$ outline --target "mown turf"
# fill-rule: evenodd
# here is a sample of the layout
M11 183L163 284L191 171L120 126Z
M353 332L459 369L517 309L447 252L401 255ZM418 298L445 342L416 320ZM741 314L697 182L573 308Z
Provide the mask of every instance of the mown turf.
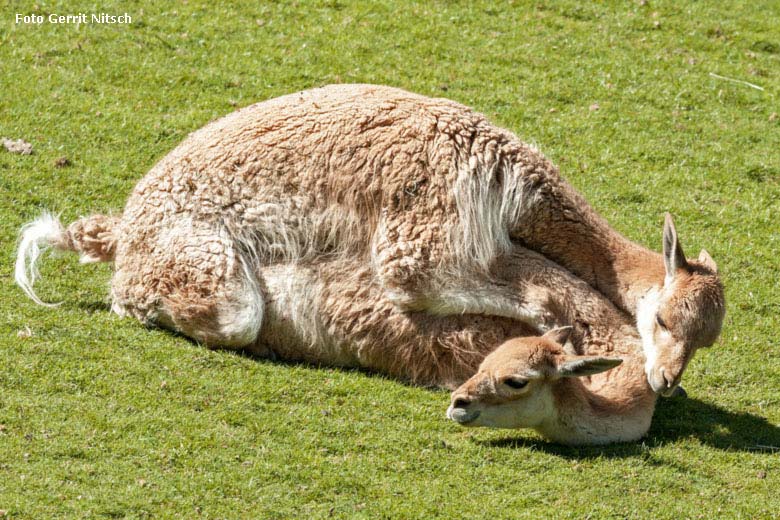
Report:
M0 7L0 136L26 139L36 148L32 157L0 152L0 317L0 507L10 518L149 517L258 518L606 518L755 518L780 514L780 295L780 225L780 7L777 2L625 2L584 6L580 1L501 2L297 2L221 5L191 0L185 3L149 2L3 2ZM39 294L66 302L54 311L33 305L11 282L15 238L19 226L45 208L61 212L65 220L98 211L119 213L135 181L189 132L234 108L296 90L336 82L384 83L467 103L543 149L617 229L658 250L663 210L672 212L689 256L705 246L721 266L730 308L720 343L696 356L684 379L691 398L663 400L645 441L605 448L572 449L546 443L530 432L463 430L443 418L448 395L361 373L259 361L228 352L210 352L182 338L112 316L106 309L108 265L79 266L74 257L48 258ZM131 26L15 26L14 13L129 12ZM714 77L710 73L755 84L764 90ZM72 166L55 167L59 157L67 157Z

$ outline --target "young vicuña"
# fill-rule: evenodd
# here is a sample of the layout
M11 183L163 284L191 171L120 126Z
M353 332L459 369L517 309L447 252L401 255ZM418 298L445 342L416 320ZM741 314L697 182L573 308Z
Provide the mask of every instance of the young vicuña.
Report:
M649 430L657 396L647 383L643 370L644 361L640 350L628 344L617 343L612 350L602 353L597 345L591 345L584 355L565 347L571 327L552 329L541 337L526 337L509 340L487 356L474 376L453 392L447 416L462 425L504 428L533 428L547 438L565 444L582 445L632 441L641 437Z

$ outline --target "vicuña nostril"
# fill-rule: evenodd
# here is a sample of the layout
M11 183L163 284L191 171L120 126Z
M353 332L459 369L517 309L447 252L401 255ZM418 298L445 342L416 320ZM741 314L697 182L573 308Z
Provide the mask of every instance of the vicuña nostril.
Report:
M463 397L459 397L454 400L453 405L454 408L465 408L469 406L471 402L471 400L467 398Z

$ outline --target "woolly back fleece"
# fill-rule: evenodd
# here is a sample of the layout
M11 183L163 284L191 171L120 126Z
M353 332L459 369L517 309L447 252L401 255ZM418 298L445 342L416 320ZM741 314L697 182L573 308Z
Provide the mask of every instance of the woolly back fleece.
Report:
M520 189L513 175L504 176L504 160L512 159L509 169L521 169L526 182L536 169L542 177L555 169L541 154L467 107L449 100L429 98L394 88L371 85L332 85L276 98L240 109L194 132L160 162L137 185L127 203L123 219L124 227L152 226L186 212L200 219L219 219L232 236L246 238L247 246L263 258L299 258L340 247L355 248L366 253L381 221L381 237L394 242L424 242L441 248L440 234L459 226L456 238L464 245L463 255L485 266L495 258L498 249L509 245L507 226L521 207L502 192ZM465 197L457 196L467 188L477 192Z

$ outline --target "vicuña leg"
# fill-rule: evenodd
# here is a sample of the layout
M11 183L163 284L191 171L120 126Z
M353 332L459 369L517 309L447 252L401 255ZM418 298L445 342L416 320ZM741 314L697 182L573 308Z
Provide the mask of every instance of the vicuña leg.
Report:
M262 323L264 304L256 279L233 240L218 224L202 222L191 219L181 219L172 225L162 226L152 234L144 235L137 231L120 243L116 263L117 268L112 283L113 309L121 315L132 315L144 321L177 331L210 347L239 348L250 346L256 341Z
M381 228L372 251L372 259L381 285L388 300L402 310L411 312L420 311L439 315L478 314L509 318L524 322L542 332L566 324L558 322L551 306L553 301L552 294L542 283L527 283L519 290L517 280L528 280L534 278L527 272L538 264L534 261L530 266L518 265L512 253L499 256L487 267L469 266L455 260L441 239L442 233L426 233L424 228L413 236L406 236L401 232L391 233Z

